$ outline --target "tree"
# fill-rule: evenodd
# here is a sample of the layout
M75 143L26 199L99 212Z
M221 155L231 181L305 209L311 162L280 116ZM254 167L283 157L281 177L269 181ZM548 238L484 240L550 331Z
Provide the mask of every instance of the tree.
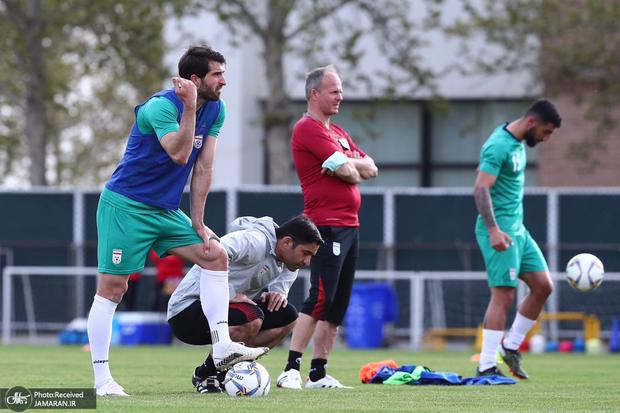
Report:
M180 1L162 0L143 2L132 0L93 1L89 0L0 0L0 52L3 57L0 62L0 184L9 173L24 174L24 170L30 170L29 178L32 185L47 185L50 177L53 184L99 184L118 160L131 121L132 107L158 87L167 74L163 66L163 22L168 14L179 11ZM29 162L20 162L25 157Z
M363 86L371 93L395 97L399 93L410 95L424 89L432 90L433 73L422 64L418 51L423 44L420 35L422 30L432 26L437 20L437 10L442 0L426 0L419 20L412 21L410 7L412 2L405 0L319 0L315 1L271 0L258 1L250 0L197 0L197 5L216 14L239 42L249 35L260 39L269 95L265 103L262 122L267 156L268 173L265 179L266 183L277 184L290 183L291 159L289 146L291 118L291 98L285 86L285 57L292 55L304 56L309 68L321 66L335 61L338 69L345 73L343 81L347 87ZM360 65L365 53L362 44L367 45L370 38L381 52L386 63L374 73L365 72ZM333 36L333 26L338 28L338 36Z
M570 96L585 111L586 119L594 123L596 127L591 137L584 139L573 149L573 153L588 154L587 160L592 161L593 153L592 148L604 149L606 140L615 123L614 118L620 107L620 56L620 2L611 0L461 0L465 12L458 22L448 29L449 33L466 39L481 34L489 43L500 47L491 53L480 53L480 51L464 49L465 61L471 62L470 71L493 72L530 69L533 79L541 80L545 93L554 96Z

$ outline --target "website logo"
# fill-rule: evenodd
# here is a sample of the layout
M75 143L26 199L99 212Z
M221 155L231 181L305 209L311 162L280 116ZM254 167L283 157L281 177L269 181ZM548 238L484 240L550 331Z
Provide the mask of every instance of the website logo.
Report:
M13 411L20 412L24 411L29 408L32 404L32 395L29 390L23 387L18 386L8 389L4 396L4 400L6 407Z
M20 386L16 386L11 388L0 388L0 409L8 409L18 412L22 412L28 409L96 409L96 398L95 389L91 388L34 388L28 389Z

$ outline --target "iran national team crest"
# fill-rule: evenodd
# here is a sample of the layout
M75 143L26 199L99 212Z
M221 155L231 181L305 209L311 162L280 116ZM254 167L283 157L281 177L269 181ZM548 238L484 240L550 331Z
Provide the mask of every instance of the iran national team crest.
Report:
M199 149L202 147L203 141L203 135L196 135L194 138L194 148Z
M122 259L122 250L120 249L113 249L112 258L112 262L117 265L121 263Z
M341 252L341 244L338 242L333 242L333 253L335 256L339 256Z
M509 272L510 280L514 281L517 277L516 270L516 268L509 268Z

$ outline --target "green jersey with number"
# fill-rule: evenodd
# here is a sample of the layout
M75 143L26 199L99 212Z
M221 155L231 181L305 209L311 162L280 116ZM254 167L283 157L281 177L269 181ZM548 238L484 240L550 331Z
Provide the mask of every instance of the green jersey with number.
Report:
M498 226L501 230L510 234L516 234L524 231L523 220L523 199L525 175L525 169L527 160L524 144L506 129L507 123L497 127L490 136L481 149L479 170L497 176L496 181L490 191L494 212ZM487 232L486 228L479 214L476 225L476 232Z

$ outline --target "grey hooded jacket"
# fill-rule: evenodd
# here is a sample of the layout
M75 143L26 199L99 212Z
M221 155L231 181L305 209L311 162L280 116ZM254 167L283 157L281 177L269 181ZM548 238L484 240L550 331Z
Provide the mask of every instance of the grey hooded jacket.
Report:
M267 216L259 218L247 216L235 219L232 224L233 231L221 238L221 245L227 252L229 259L229 301L238 293L242 293L252 298L266 287L269 292L277 292L287 296L289 291L297 276L298 271L291 271L282 263L277 260L275 255L276 237L275 229L277 225L272 218ZM169 300L167 318L171 318L178 314L194 302L200 299L200 280L201 268L195 264L181 281Z

